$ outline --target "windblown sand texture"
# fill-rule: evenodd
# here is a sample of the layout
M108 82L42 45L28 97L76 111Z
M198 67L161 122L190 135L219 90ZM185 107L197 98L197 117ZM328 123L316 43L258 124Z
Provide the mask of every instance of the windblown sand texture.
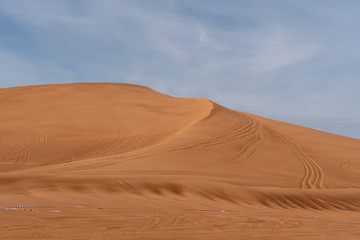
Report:
M0 239L360 239L360 140L330 134L229 109L203 98L176 98L159 93L145 87L127 84L91 84L45 85L0 89Z

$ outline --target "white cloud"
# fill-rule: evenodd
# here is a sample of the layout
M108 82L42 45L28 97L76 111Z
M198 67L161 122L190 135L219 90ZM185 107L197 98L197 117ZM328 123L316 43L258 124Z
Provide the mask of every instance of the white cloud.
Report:
M251 67L256 71L273 71L308 60L309 59L316 54L319 48L316 43L310 41L310 43L293 33L289 30L281 31L275 29L271 29L266 31L259 36L253 38L253 48L254 48L252 56L249 60Z

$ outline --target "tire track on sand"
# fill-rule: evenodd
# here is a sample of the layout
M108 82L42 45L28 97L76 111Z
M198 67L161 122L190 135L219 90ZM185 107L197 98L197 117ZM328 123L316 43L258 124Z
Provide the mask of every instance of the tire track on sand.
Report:
M4 154L0 153L0 161L1 163L10 165L10 167L6 170L10 170L13 169L17 167L18 169L22 168L25 163L29 158L30 154L30 152L28 148L22 145L11 142L2 141L1 140L0 145L5 145L10 146L11 150L7 152L3 155ZM16 153L15 156L11 156L11 154L15 149Z
M141 191L137 188L129 183L125 180L120 178L114 179L116 178L110 178L113 182L129 192L137 194L141 194Z
M106 156L116 153L120 148L122 145L124 148L124 141L127 137L128 134L126 130L127 130L126 126L121 122L119 120L116 114L111 110L108 107L104 106L104 108L110 119L113 127L116 134L116 136L103 144L97 147L99 148L93 152L92 151L92 155L97 157Z
M257 121L254 120L250 117L246 115L242 114L242 122L236 122L234 126L242 126L239 128L237 127L237 130L227 136L226 129L221 136L221 144L228 144L232 142L238 142L238 146L237 146L233 156L210 163L201 166L205 166L222 163L236 161L241 157L242 157L248 160L254 155L263 141L263 138L261 134L261 124ZM248 139L245 142L244 139ZM241 140L241 142L237 141Z
M289 137L281 134L272 128L264 124L267 130L272 133L288 146L288 147L295 155L301 162L304 168L305 172L300 184L300 187L304 189L319 189L323 188L323 184L324 174L320 166L310 157L304 152L298 144Z
M41 150L47 146L48 140L47 136L42 132L38 130L34 129L30 129L31 133L36 137L37 141L35 145L30 148L29 147L30 152L40 151Z

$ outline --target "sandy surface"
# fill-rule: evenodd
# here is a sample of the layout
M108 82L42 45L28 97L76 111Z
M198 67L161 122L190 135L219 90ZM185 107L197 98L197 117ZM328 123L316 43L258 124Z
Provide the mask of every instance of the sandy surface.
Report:
M0 89L0 239L360 239L360 140L335 135L228 109L203 98L174 98L140 86L124 84L69 84L65 85L47 85Z

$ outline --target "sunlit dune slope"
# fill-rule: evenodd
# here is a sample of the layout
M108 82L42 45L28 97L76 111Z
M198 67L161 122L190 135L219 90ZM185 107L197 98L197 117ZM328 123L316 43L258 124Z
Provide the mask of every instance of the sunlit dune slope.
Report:
M205 99L174 98L141 86L122 84L65 84L0 89L0 152L1 190L8 191L48 190L55 191L70 189L87 192L95 192L106 189L110 192L123 192L140 195L161 195L167 192L185 197L200 196L210 200L221 199L238 204L254 204L269 207L273 206L306 209L345 209L352 210L360 208L360 141L290 124L267 119L229 109Z
M158 93L145 87L123 84L71 84L69 85L48 85L13 88L0 90L0 109L1 113L0 126L0 171L10 171L38 166L50 165L112 155L132 151L150 146L166 140L177 134L203 116L208 110L208 103L201 99L187 99L175 98Z

